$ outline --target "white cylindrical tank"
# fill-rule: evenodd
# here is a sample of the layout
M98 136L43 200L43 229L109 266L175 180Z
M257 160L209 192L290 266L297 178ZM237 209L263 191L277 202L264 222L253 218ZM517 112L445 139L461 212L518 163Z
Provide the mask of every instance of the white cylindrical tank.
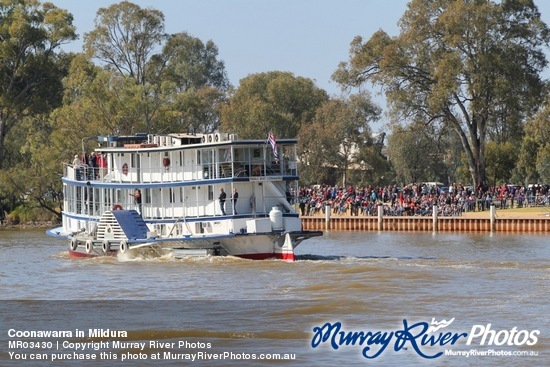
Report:
M272 230L282 230L284 229L283 218L283 214L279 207L275 206L273 206L269 214Z

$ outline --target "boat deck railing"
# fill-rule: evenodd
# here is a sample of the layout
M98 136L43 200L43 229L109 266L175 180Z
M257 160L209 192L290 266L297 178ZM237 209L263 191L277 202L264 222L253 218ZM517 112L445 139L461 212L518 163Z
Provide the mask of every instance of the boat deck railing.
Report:
M191 219L210 217L223 216L220 204L217 199L205 201L171 202L157 203L147 203L137 204L123 195L120 195L121 200L116 202L104 202L91 196L86 201L66 199L65 204L64 213L70 215L83 216L98 219L105 212L119 209L130 210L135 210L139 212L145 220L174 220L182 218ZM246 216L255 215L260 217L268 215L273 206L279 206L283 212L291 213L297 213L295 209L296 205L291 204L296 202L295 198L289 198L278 196L264 196L264 200L261 202L254 197L244 195L239 197L235 204L229 196L225 203L225 216Z
M280 162L260 161L247 162L241 161L212 163L189 166L177 166L145 168L128 167L124 168L110 167L93 167L82 164L76 165L64 164L64 177L76 181L111 183L133 183L137 184L152 183L160 183L209 180L227 178L248 178L252 180L297 175L297 162L284 160Z

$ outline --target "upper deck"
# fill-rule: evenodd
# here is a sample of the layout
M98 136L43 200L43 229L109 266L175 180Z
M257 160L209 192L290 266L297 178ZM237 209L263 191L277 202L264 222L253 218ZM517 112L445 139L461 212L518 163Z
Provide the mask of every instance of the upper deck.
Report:
M277 152L280 159L276 160L271 146L264 140L238 140L237 135L219 134L194 135L184 134L94 137L101 146L94 151L96 157L93 161L80 159L76 162L65 164L63 181L76 184L111 185L171 185L177 186L235 180L242 181L283 180L297 180L296 139L282 139L277 142Z

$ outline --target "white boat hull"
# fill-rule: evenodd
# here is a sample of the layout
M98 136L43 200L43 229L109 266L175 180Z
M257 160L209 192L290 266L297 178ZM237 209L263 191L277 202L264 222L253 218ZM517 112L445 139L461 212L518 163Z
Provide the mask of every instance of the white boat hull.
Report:
M175 257L200 256L233 256L250 259L259 260L272 258L295 261L294 250L303 239L320 235L322 232L300 232L298 233L285 233L253 234L235 235L228 237L199 238L163 239L155 239L148 241L140 241L132 242L124 241L110 244L106 247L103 242L84 238L73 237L69 243L69 256L76 257L115 256L121 253L131 255L146 254L150 256L164 256L170 254Z

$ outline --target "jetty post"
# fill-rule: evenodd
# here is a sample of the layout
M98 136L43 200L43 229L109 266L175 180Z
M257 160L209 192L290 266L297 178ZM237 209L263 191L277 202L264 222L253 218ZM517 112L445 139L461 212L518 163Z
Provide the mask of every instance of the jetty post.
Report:
M438 206L434 204L432 208L433 226L433 232L437 232L438 230Z
M383 229L383 206L382 204L378 204L377 208L378 210L378 231L382 231Z
M495 222L496 212L496 208L494 203L491 203L490 208L490 231L491 233L495 231Z
M330 220L331 210L331 206L328 204L326 204L325 207L325 230L328 231L330 226Z

